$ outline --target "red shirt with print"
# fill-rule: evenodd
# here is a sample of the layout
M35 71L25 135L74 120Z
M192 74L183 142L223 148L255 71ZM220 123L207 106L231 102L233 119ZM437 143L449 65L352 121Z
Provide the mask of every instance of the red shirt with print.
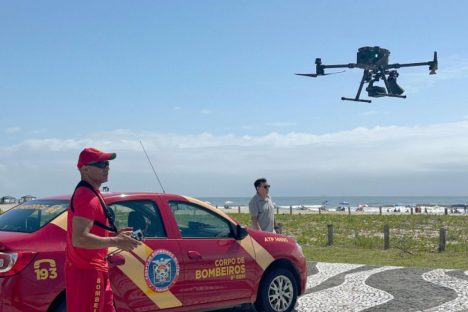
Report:
M72 246L72 221L74 216L82 217L93 221L98 221L103 224L108 225L108 221L98 198L91 190L85 187L79 187L76 191L73 200L74 214L69 207L67 221L67 237L66 254L68 262L78 268L83 269L92 269L107 272L108 270L108 265L105 259L108 252L108 248L92 249L86 249ZM97 236L104 237L108 237L108 231L100 227L93 225L90 232L91 233ZM99 190L95 191L101 196Z

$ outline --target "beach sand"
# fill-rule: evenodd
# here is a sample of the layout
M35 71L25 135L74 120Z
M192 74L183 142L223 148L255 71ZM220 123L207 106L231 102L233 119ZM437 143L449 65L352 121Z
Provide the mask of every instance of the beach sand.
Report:
M279 214L282 215L288 215L292 214L296 215L305 214L322 214L345 215L379 215L380 213L379 208L365 208L361 211L357 211L351 207L350 213L347 209L343 211L336 211L335 208L330 208L327 210L309 209L287 208L283 206L278 209L275 209L275 215ZM226 213L249 213L248 206L233 206L226 208L222 206L218 206L217 208L222 211ZM398 212L394 212L392 209L388 209L383 207L381 211L382 215L411 215L411 209L402 209ZM426 214L435 215L444 215L444 209L433 210L429 209L429 212ZM448 210L449 215L459 216L466 215L463 210L459 210L459 213L455 214ZM421 212L417 213L414 209L412 214L418 215L424 215L427 213Z
M19 204L0 204L0 211L3 212L7 211L8 210L17 205Z

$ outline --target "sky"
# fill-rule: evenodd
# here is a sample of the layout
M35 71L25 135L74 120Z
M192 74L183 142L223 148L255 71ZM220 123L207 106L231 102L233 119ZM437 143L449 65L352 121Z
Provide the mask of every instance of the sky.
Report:
M118 153L112 162L108 186L113 191L162 191L139 142L142 142L166 192L200 197L217 196L249 196L254 194L253 180L265 176L271 185L271 196L353 196L468 195L468 78L467 3L463 1L324 1L292 0L102 1L0 1L0 196L47 196L71 193L80 177L76 165L79 152L87 146ZM390 64L432 61L434 51L438 51L439 69L436 75L430 75L427 66L400 68L398 82L405 90L406 99L378 98L369 103L341 101L342 96L355 97L362 74L361 69L348 69L343 73L316 78L301 77L293 74L315 72L315 58L320 57L325 65L355 63L357 50L364 46L379 46L390 50Z

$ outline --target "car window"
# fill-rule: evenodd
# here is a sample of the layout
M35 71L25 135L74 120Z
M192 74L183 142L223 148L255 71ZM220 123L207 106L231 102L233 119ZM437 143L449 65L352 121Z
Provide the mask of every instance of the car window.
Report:
M146 238L155 237L167 237L166 233L159 210L155 203L153 201L145 200L133 200L129 201L124 201L111 204L108 206L115 212L115 223L118 229L121 229L127 227L131 227L135 230L140 229Z
M229 221L203 207L191 203L171 201L169 204L178 226L182 237L187 238L222 238L231 237L231 225Z
M68 200L33 200L21 204L0 215L0 231L24 232L29 233L37 231L66 210L68 206Z

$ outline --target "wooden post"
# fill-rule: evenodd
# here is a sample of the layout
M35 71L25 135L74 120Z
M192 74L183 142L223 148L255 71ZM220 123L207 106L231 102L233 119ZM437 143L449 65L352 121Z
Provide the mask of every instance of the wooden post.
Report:
M445 251L446 241L446 229L444 228L440 228L439 235L439 246L438 251L441 252Z
M238 206L238 211L239 215L241 212L241 208L242 207Z
M327 226L328 230L328 246L332 246L333 244L333 226L332 224L328 224Z
M384 250L386 250L390 248L389 237L389 227L388 225L384 225Z
M348 206L348 215L350 216L351 215L350 206Z
M380 205L379 210L379 214L382 215L382 208Z
M444 211L445 215L448 215L448 209L446 208L444 208Z
M321 214L321 208L318 209L319 215Z
M292 205L290 205L290 213L292 216Z
M277 210L277 214L279 214L279 207L280 206L276 205Z
M410 207L411 215L413 215L413 207Z

